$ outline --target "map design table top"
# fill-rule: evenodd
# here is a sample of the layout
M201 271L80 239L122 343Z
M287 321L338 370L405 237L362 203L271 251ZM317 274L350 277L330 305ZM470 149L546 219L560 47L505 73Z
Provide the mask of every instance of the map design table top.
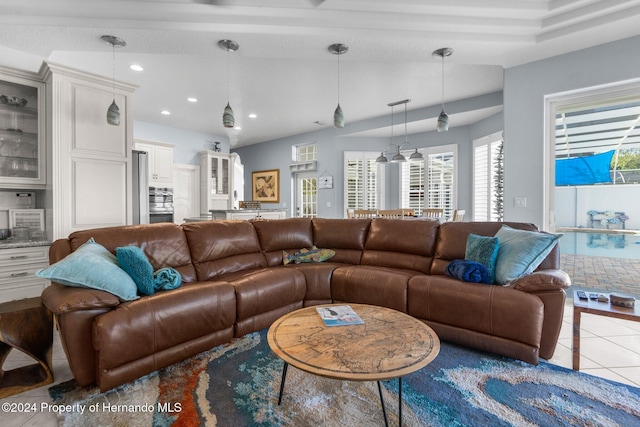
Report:
M268 342L273 352L284 361L304 371L329 378L360 381L377 381L397 378L418 370L427 365L439 354L440 342L435 332L424 323L404 313L387 308L360 304L347 304L364 320L363 324L336 326L326 326L314 306L304 308L285 315L274 322L267 333ZM321 307L341 306L346 304L321 305Z

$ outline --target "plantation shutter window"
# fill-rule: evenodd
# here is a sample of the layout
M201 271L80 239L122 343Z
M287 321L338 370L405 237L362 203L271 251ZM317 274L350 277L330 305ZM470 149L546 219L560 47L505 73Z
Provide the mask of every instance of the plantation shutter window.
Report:
M402 208L413 209L416 215L421 215L424 208L443 209L445 218L452 218L453 211L456 207L457 194L456 189L457 145L448 145L422 149L418 150L425 155L425 161L407 162L400 164L400 203Z
M498 202L502 200L502 188L496 188L500 166L499 159L501 155L502 137L502 132L500 132L474 141L473 163L474 167L473 174L473 221L498 221L502 219L502 205Z
M381 184L384 172L375 161L379 153L375 152L345 152L344 155L344 190L345 198L344 203L345 209L378 209L382 207L379 201L383 199L383 190Z

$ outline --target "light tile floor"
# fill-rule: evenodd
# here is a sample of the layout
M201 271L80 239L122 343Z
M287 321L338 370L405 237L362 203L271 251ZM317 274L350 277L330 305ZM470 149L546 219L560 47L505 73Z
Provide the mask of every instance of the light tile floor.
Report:
M582 313L581 318L581 346L580 368L581 372L627 384L640 387L640 322L629 321ZM548 362L571 369L572 363L573 296L570 291L567 297L562 328L554 356Z

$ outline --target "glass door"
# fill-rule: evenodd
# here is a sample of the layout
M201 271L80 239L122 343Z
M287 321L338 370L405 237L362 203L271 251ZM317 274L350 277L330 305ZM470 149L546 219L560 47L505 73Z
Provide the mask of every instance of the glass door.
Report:
M315 173L298 173L295 178L296 192L296 202L295 211L297 217L317 218L317 178Z

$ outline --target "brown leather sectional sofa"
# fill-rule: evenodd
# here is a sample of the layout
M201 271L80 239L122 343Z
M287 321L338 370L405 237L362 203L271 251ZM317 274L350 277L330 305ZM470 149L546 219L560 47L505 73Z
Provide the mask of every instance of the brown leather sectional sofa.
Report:
M547 359L553 356L562 321L565 292L570 283L567 274L558 270L559 256L556 247L535 272L506 287L461 282L443 274L450 260L464 258L468 233L493 236L502 223L459 222L442 224L429 220L361 219L315 219L293 218L284 220L242 221L209 221L176 225L168 223L95 229L77 232L54 242L50 251L51 263L60 260L91 238L113 252L120 246L135 245L143 248L154 268L173 267L181 273L184 283L178 288L124 303L108 292L52 284L42 294L43 301L55 315L64 350L77 383L82 386L96 383L104 391L248 333L266 328L281 315L304 306L334 302L348 302L381 305L409 313L430 325L442 339L537 364L539 357ZM283 252L313 247L334 249L336 256L328 262L283 265ZM537 230L532 224L506 223L514 228Z

